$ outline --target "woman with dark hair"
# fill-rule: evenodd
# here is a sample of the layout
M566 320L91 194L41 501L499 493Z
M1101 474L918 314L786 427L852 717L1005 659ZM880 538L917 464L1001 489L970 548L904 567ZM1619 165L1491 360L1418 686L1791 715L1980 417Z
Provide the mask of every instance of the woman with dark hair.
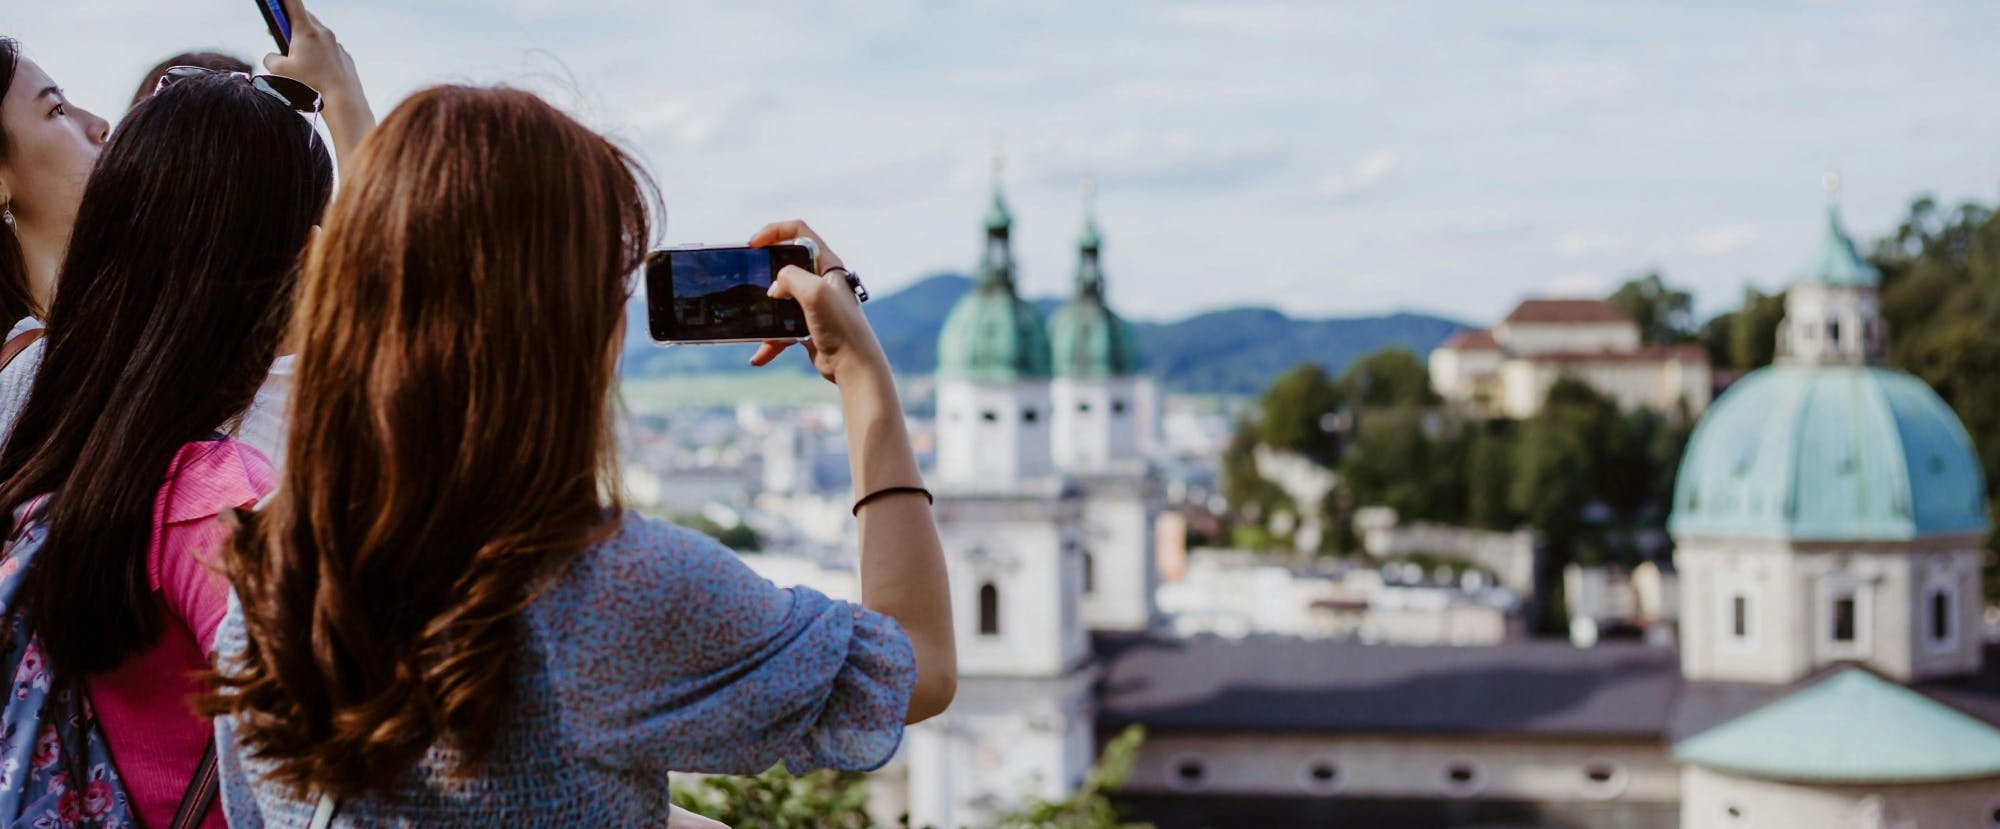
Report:
M17 41L0 37L0 323L40 315L47 306L87 179L109 134L107 121L71 103L38 64L22 55ZM9 341L22 332L10 332Z
M218 718L224 802L233 826L305 826L323 809L341 825L657 826L669 821L668 771L759 773L780 760L791 768L873 769L891 758L906 725L940 713L954 696L956 662L941 547L886 361L834 254L821 243L823 275L787 268L772 293L797 299L807 315L814 365L841 390L860 515L861 604L838 602L805 588L777 589L711 538L620 510L611 414L630 280L648 247L645 189L621 151L527 92L443 86L414 94L369 137L307 262L292 339L300 346L287 462L277 494L244 522L223 555L239 604L216 637L220 691L208 702ZM751 245L817 237L801 222L768 226Z
M243 76L192 72L132 111L106 148L84 191L49 318L46 355L12 435L0 452L0 501L22 524L45 528L41 550L18 575L18 606L58 686L82 685L135 811L144 825L167 826L201 759L212 728L188 707L227 601L228 585L205 561L227 532L216 516L252 504L270 490L273 472L258 452L215 433L246 410L271 365L287 322L299 258L331 194L334 170L325 146L302 113L311 90ZM203 825L224 826L218 809Z
M83 181L91 167L78 157L69 164L43 164L47 170L73 169L71 190L61 192L69 209L37 235L39 255L30 259L24 281L11 278L7 264L6 239L0 237L0 321L17 320L0 345L0 441L4 441L25 400L44 353L41 318L56 284L55 267L61 260ZM338 159L347 159L375 122L352 59L333 32L305 7L303 0L283 0L294 26L289 55L268 55L264 61L270 72L306 83L320 92L327 131ZM265 385L234 432L270 457L276 457L284 434L283 407L291 380L289 357L273 362ZM176 65L247 74L249 67L232 56L196 51L168 59L149 73L134 101L134 106L160 88L160 81ZM16 312L7 298L7 285L17 282L27 285L27 310ZM0 193L5 191L7 154L4 139L0 139ZM69 107L71 115L94 123L101 144L103 120ZM0 42L0 60L9 56L12 42ZM22 65L43 82L40 70L25 60ZM8 115L6 106L0 106L0 116ZM87 161L95 160L94 144ZM34 265L45 260L46 268Z

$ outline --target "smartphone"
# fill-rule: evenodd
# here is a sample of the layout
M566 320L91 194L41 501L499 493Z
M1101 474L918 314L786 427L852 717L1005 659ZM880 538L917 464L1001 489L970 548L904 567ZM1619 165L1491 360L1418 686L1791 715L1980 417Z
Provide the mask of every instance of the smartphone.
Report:
M808 334L802 309L795 300L772 299L767 293L778 272L792 264L812 271L815 257L813 251L804 245L784 244L764 247L700 247L654 251L649 257L646 270L648 318L652 340L662 343L695 344L805 339Z
M291 22L283 6L283 0L256 0L267 26L280 54L289 55L289 43L292 32Z

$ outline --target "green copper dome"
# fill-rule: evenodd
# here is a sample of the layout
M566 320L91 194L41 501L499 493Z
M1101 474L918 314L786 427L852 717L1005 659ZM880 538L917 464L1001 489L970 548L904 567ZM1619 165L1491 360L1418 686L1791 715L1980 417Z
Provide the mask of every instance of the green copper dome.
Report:
M956 303L941 329L938 350L938 375L981 383L1009 383L1027 379L1048 378L1051 374L1051 353L1048 335L1039 312L1016 295L1010 245L1011 215L997 186L986 220L986 242L976 286Z
M1079 240L1080 258L1076 281L1076 294L1050 317L1049 326L1054 374L1061 377L1096 378L1125 376L1137 373L1139 361L1136 337L1130 326L1109 308L1104 299L1103 278L1099 262L1101 240L1094 220L1087 219Z
M1865 366L1779 366L1758 370L1739 381L1710 408L1693 433L1680 468L1669 526L1676 537L1704 536L1802 540L1904 541L1935 535L1984 533L1988 527L1984 475L1967 433L1951 409L1922 381L1906 373Z
M1881 281L1880 271L1860 255L1855 245L1842 226L1837 208L1829 207L1826 226L1819 246L1799 276L1799 281L1846 287L1878 287Z
M1795 782L1830 784L1901 784L1969 780L2000 776L2000 729L1860 668L1846 668L1765 706L1678 743L1672 753L1680 762L1745 776Z

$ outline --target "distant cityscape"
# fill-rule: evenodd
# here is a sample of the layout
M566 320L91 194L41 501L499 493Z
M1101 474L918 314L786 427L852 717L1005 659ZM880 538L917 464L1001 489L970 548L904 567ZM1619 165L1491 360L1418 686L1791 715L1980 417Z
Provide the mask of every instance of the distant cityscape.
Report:
M886 824L907 813L915 826L983 826L1012 804L1074 791L1108 739L1134 724L1147 732L1118 802L1154 826L1489 826L1664 827L2000 826L2000 665L1987 657L1998 622L1981 597L1987 496L1979 459L1956 415L1919 379L1882 367L1889 337L1877 296L1882 279L1830 212L1825 238L1794 277L1768 347L1773 366L1744 374L1691 342L1663 343L1620 303L1596 298L1527 298L1487 329L1453 325L1434 337L1406 325L1366 350L1406 349L1410 358L1360 360L1362 379L1314 409L1304 439L1277 436L1280 390L1301 374L1259 376L1260 397L1163 393L1144 333L1105 305L1095 216L1085 216L1074 295L1051 308L1015 296L1008 207L996 186L976 278L916 289L951 293L949 313L900 317L932 319L930 361L905 380L913 436L938 492L961 644L961 693L951 713L911 730L901 755L872 785L871 806ZM627 488L636 506L719 534L771 580L857 597L849 484L837 405L746 403L635 407L626 424ZM1521 431L1522 449L1584 399L1618 422L1686 423L1648 439L1667 455L1665 490L1640 490L1627 526L1610 494L1590 493L1557 509L1601 532L1543 530L1530 503L1500 521L1450 521L1367 497L1355 462L1407 415L1419 443Z

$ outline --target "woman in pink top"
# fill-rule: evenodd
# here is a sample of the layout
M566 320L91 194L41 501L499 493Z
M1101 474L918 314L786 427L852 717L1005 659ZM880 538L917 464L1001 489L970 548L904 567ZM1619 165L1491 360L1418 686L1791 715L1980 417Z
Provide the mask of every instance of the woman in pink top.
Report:
M208 742L211 726L192 707L228 590L209 562L225 528L215 516L256 502L273 485L269 462L248 446L219 436L248 408L274 359L289 313L297 262L331 193L333 170L328 150L301 113L314 105L284 83L254 82L249 76L195 73L177 80L131 112L107 146L85 190L48 322L47 348L26 405L0 453L0 505L9 508L48 494L42 548L22 573L17 603L46 655L54 684L86 690L133 811L145 827L168 827ZM203 826L222 827L221 809L210 809Z

